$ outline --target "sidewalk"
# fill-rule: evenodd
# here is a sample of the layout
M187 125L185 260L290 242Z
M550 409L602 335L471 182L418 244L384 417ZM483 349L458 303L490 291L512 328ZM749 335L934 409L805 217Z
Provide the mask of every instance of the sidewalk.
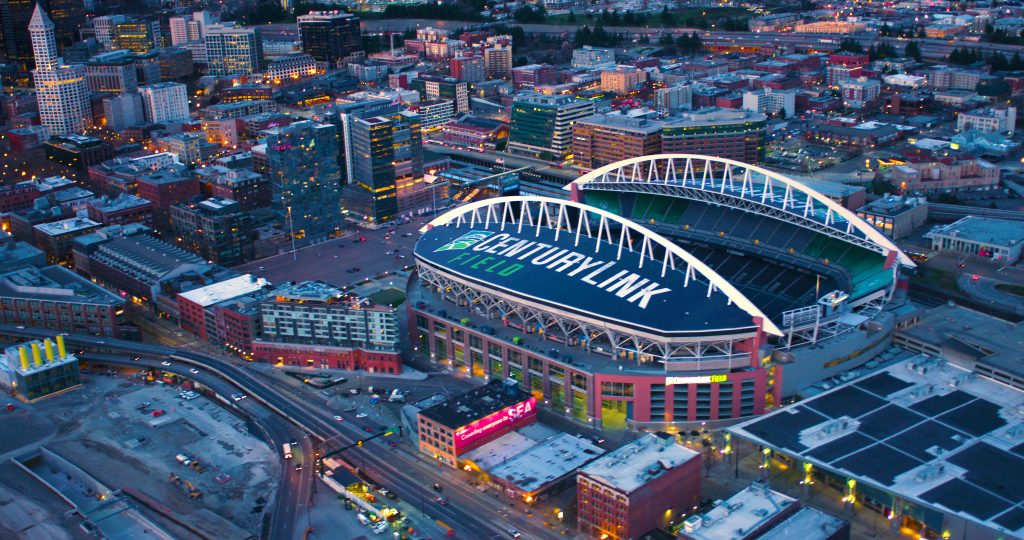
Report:
M802 505L816 508L851 523L851 538L876 538L897 540L905 538L897 530L891 529L889 521L876 511L866 508L860 502L851 507L840 500L844 494L819 480L809 486L801 486L802 472L798 467L787 467L774 460L769 471L768 480L770 488L800 500ZM734 443L739 459L739 465L716 452L711 453L712 461L710 468L702 466L706 471L702 487L702 496L714 500L720 499L724 500L761 478L760 459L757 450L747 442L741 440Z

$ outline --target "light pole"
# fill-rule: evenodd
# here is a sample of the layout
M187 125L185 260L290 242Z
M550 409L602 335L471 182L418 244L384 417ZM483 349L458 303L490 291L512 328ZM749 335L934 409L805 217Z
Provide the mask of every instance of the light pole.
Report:
M297 260L296 244L295 237L294 229L294 225L292 217L292 211L291 206L287 206L287 214L289 223L290 231L291 243L292 249L293 261Z

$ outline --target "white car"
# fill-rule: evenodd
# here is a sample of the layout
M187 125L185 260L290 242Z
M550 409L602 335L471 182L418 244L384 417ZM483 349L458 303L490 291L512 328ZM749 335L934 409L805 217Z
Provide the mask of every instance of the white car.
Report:
M366 413L358 413L356 416L356 418L365 418L369 415Z
M168 367L172 365L170 361L164 360L166 361L162 361L161 364L163 366Z
M344 418L342 416L338 415L334 415L333 418L334 420L339 422L344 421Z
M235 402L240 401L248 397L244 394L240 393L235 393L231 395L231 397Z
M190 368L189 371L190 373L194 375L198 375L199 374L199 370L194 368Z

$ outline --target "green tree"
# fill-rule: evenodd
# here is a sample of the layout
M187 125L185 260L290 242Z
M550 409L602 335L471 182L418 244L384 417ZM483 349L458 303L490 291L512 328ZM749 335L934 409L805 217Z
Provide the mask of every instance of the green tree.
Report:
M849 52L860 54L864 52L863 46L857 41L850 38L846 38L841 41L839 50Z
M922 56L920 48L916 41L911 41L907 43L905 48L904 55L913 59L919 62L922 60Z
M1019 52L1015 52L1011 58L1009 62L1009 69L1015 71L1024 69L1024 63Z
M787 116L787 112L784 106L780 108L776 116L780 119L785 119Z
M669 27L674 26L674 20L672 15L668 8L668 6L664 6L662 11L660 15L660 22L663 27Z
M1003 54L999 52L996 52L991 55L988 60L992 71L1006 71L1009 66L1009 62Z

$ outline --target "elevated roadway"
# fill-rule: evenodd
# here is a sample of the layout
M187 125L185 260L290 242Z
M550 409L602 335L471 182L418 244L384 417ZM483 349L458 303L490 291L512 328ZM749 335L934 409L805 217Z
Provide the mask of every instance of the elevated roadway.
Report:
M489 539L507 535L507 529L515 528L530 538L548 538L553 532L528 519L512 521L498 511L499 503L490 502L475 489L451 474L451 470L419 459L403 452L388 452L386 442L378 439L361 448L347 451L343 457L406 501L419 504L421 511L451 526L460 538ZM276 415L311 435L326 449L344 446L369 436L356 426L332 420L328 411L311 407L310 403L271 382L242 368L242 364L211 356L164 346L103 337L72 334L64 337L72 350L85 349L108 353L107 362L120 364L153 367L191 377L187 369L195 368L211 377L219 377L260 403ZM291 538L296 530L295 522L302 519L301 506L307 504L309 499L302 490L302 481L294 479L299 484L280 497L282 501L291 501L294 511L282 511L279 519L275 519L273 538ZM53 336L53 330L0 325L0 335L34 338ZM148 356L170 359L171 366L151 365L149 360L132 361L130 356ZM436 494L428 487L439 482L449 503L443 506L434 502ZM311 482L312 467L304 467L302 473ZM127 355L118 361L119 354Z

